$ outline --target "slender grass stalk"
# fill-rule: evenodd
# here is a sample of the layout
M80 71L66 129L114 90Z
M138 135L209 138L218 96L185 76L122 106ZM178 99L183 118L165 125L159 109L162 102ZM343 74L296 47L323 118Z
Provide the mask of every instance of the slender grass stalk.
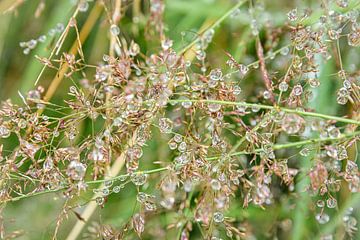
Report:
M76 223L70 232L66 239L67 240L75 240L80 234L83 228L84 228L88 221L91 217L98 205L95 201L91 201L86 207L84 211L81 215L83 219L84 220L77 220ZM114 162L109 172L109 176L114 176L118 175L125 163L125 161L126 155L125 150ZM95 193L92 199L94 199L99 196ZM103 184L98 188L103 188Z
M80 32L80 41L82 44L86 40L94 26L101 14L102 10L101 4L100 3L96 3L89 15L88 19L87 20L83 26ZM69 65L65 62L61 67L59 71L54 78L51 83L43 99L45 102L50 100L56 91L69 67ZM79 41L75 40L70 50L70 53L76 55L79 45ZM43 109L39 109L38 113L41 114L43 111Z
M360 131L343 134L337 138L317 138L300 141L292 143L280 144L273 145L273 149L276 150L286 149L294 147L298 147L311 144L326 142L332 141L332 142L350 138L360 135ZM57 192L66 189L67 186L57 189L31 193L26 195L11 198L9 201L14 202L22 199L40 195L48 193ZM109 175L115 177L109 177L105 179L89 181L85 182L88 184L96 184L103 183L106 181L115 181L124 177L128 176L127 174L121 175L113 174ZM255 154L264 150L259 148L252 151L240 151L230 154L230 156L236 156L250 154ZM154 169L150 170L136 172L139 173L152 174L162 172L170 169L168 167L163 167ZM206 160L213 161L218 159L222 156L214 156L210 157L207 157ZM122 158L122 154L119 158Z
M356 132L352 132L344 134L343 134L337 138L329 138L331 137L325 138L317 138L300 141L291 143L279 144L272 145L274 150L278 150L285 149L295 147L301 147L301 146L313 144L327 142L333 142L349 138L360 136L360 131L354 131ZM240 155L258 153L263 151L263 149L259 148L252 151L241 151L235 152L230 154L230 156L236 156ZM205 158L208 160L215 160L219 158L221 156L213 156L215 157L211 157Z
M82 230L85 226L97 207L97 202L91 201L86 207L82 215L83 220L78 219L66 239L69 240L74 240L78 237ZM115 161L111 167L109 173L110 176L115 176L119 174L125 163L126 156L126 152L124 150L119 157ZM115 5L112 21L113 25L119 21L118 16L120 16L121 6L121 0L116 0ZM112 33L110 39L109 54L111 57L115 57L115 50L116 38ZM110 102L111 95L109 92L106 96L106 103ZM108 84L111 85L113 81L112 77L108 77ZM110 120L109 113L107 111L108 121ZM97 197L98 194L95 194L93 199ZM102 185L99 187L101 188L104 186ZM110 158L111 160L111 154ZM110 152L111 153L111 149Z
M180 51L179 54L182 55L185 53L195 45L201 35L205 33L207 30L212 29L218 26L226 19L230 16L233 11L243 5L248 0L241 0L235 5L225 13L218 19L207 27L205 27L198 33L197 37Z
M321 118L330 120L334 120L340 122L348 123L358 125L360 125L360 121L357 121L357 120L340 117L323 114L314 112L309 112L301 110L287 108L276 106L274 108L274 106L259 104L243 102L235 102L216 100L203 100L181 99L177 99L175 100L171 100L168 102L173 103L191 102L196 103L212 103L224 105L240 106L260 108L261 109L266 109L271 110L282 111L288 113L294 113L296 114L305 116Z

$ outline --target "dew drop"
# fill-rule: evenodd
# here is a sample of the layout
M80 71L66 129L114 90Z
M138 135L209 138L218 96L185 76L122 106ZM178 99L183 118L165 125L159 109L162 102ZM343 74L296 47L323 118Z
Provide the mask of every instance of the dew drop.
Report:
M216 223L220 223L224 221L224 215L220 212L215 212L213 218Z
M113 36L118 36L120 33L120 29L117 25L113 24L112 24L110 28L110 31Z

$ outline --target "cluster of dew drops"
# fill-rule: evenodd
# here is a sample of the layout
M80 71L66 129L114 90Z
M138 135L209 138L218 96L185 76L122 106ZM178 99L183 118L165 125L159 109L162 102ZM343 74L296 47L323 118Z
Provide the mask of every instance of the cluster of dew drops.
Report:
M184 166L192 160L189 153L191 143L182 135L174 132L174 122L166 117L161 117L157 123L161 133L173 135L168 142L169 149L176 151L177 156L173 159L176 166ZM96 195L96 203L102 207L105 203L106 197L113 193L119 193L129 181L138 187L145 185L149 174L138 172L123 175L114 180L109 180L104 182L103 188L92 190ZM204 76L208 69L206 62L206 49L211 42L215 33L214 29L208 29L195 45L195 55L200 65L200 70ZM281 129L289 135L298 134L304 126L304 119L296 114L281 114ZM349 20L351 24L351 32L346 35L349 46L360 46L360 27L356 20L358 16L358 11L351 11L351 14L342 17L342 22ZM20 43L24 54L29 54L38 44L46 41L48 37L52 37L64 31L64 26L61 22L54 27L46 35L42 35L35 39ZM166 209L172 209L175 203L176 182L169 178L168 181L164 181L161 187L163 195L160 205ZM314 218L321 224L329 223L330 217L326 212L325 208L332 209L337 208L337 200L330 195L326 200L317 200L316 205L318 211ZM259 205L272 203L272 195L269 185L271 181L267 175L256 191L253 201ZM86 176L87 165L76 160L69 163L66 173L72 180L77 181L81 184L86 184L81 181ZM342 69L338 74L343 81L342 86L337 92L337 103L344 105L349 102L352 83ZM208 89L216 89L226 79L232 75L225 74L220 68L214 68L209 71L207 85ZM156 196L140 191L137 195L137 201L144 206L147 211L155 211L157 207L155 202ZM215 223L221 223L226 220L223 211L228 200L219 195L215 200L217 207L216 211L212 214L212 218ZM326 146L325 155L333 159L342 160L348 158L345 146ZM349 207L343 217L343 223L348 232L356 231L357 222L353 212L355 210ZM231 69L235 69L243 77L249 72L251 67L255 69L259 67L258 62L251 65L237 63L230 59L226 63ZM213 191L217 193L221 191L227 176L221 175L217 178L211 178L209 185ZM328 125L324 131L320 131L320 137L338 138L341 134L338 128L333 125ZM342 25L338 24L326 32L331 40L338 40L342 33ZM298 97L302 96L305 90L301 84L297 83L291 87L291 96ZM205 106L211 115L221 112L222 104L210 103ZM290 88L289 82L285 79L276 86L281 93L287 92ZM253 18L250 23L251 31L254 36L259 34L259 22ZM190 109L194 107L193 101L188 101L188 96L182 96L181 106L185 109ZM293 9L286 15L292 23L298 20L299 14L297 9ZM120 36L120 28L115 24L110 24L110 33L114 36ZM171 49L173 42L168 39L161 41L161 46L164 51ZM309 77L308 81L311 88L318 88L320 83L316 77ZM85 0L78 2L79 11L86 12L90 4ZM130 46L130 55L135 56L140 52L140 47L134 43ZM193 189L193 182L186 180L183 184L184 191L188 193ZM323 121L313 123L311 127L312 131L317 131L326 125ZM220 145L222 149L226 149L227 145L214 135L212 145ZM6 139L10 134L9 130L0 125L0 136ZM104 157L100 151L93 151L91 157L95 160L102 160ZM131 154L139 158L143 155L141 148L133 148ZM95 77L102 81L106 80L108 75L98 70ZM298 154L305 157L310 154L311 148L303 147ZM236 97L242 93L240 86L234 84L232 92ZM288 56L291 49L287 46L282 48L279 53L283 56ZM123 122L123 117L118 117L113 120L113 126L120 126ZM242 105L238 105L235 110L242 114L246 113L247 108ZM270 147L266 152L268 159L276 159L273 151ZM239 185L239 179L244 173L240 171L232 181L235 185ZM335 0L339 6L346 8L348 1L344 0ZM265 89L262 94L265 100L270 99L271 93ZM254 136L246 131L246 139L250 142L254 141ZM230 16L235 19L241 12L237 8ZM143 223L145 219L140 215L135 215L134 219ZM45 161L44 168L52 168L52 161ZM338 13L330 12L330 18L339 19ZM194 161L199 166L205 165L200 158ZM255 106L250 109L253 114L261 110ZM271 60L275 58L275 53L271 52L267 54ZM104 54L103 61L108 62L111 58ZM322 17L321 22L326 23L331 20ZM324 166L317 166L317 170L322 171ZM314 170L309 176L317 177ZM335 161L335 168L339 168L339 162ZM136 75L141 75L141 70L137 69ZM190 67L191 63L186 61L185 66ZM332 239L331 235L325 237L322 239ZM359 189L355 185L354 192ZM198 221L204 218L200 215ZM219 170L214 167L213 172ZM88 186L81 186L78 188L85 188Z
M57 23L56 26L50 29L47 34L43 34L39 36L36 38L25 41L20 42L19 45L23 50L23 54L27 55L39 45L39 44L44 43L48 40L46 39L52 38L56 36L56 34L62 34L65 28L63 23ZM86 0L79 0L81 1L73 0L69 0L72 1L73 5L77 7L80 12L84 12L88 11L89 7L89 2Z

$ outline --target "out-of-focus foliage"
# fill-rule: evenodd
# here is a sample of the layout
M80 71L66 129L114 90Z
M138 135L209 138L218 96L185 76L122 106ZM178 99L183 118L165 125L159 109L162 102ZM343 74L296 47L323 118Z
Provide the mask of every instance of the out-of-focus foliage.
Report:
M242 0L61 0L1 0L0 5L0 98L2 102L0 112L0 238L35 239L314 239L358 239L360 184L358 143L360 130L360 0L300 0L296 1Z

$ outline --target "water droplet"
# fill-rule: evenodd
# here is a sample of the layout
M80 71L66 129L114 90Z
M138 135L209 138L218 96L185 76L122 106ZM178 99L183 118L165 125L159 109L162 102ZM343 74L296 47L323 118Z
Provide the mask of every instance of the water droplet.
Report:
M64 31L65 28L63 23L58 23L56 26L56 31L60 33Z
M185 152L187 148L187 146L186 142L181 142L178 147L178 150L181 152Z
M305 156L305 157L309 155L310 151L308 148L304 148L299 152L301 156Z
M266 91L263 92L263 95L264 99L270 99L271 95L271 93L270 92L266 90Z
M211 71L209 75L211 80L212 80L216 81L221 80L222 76L222 72L221 69L217 68L212 70Z
M4 126L0 126L0 137L3 138L7 138L11 135L11 131L6 127Z
M147 174L141 173L135 173L131 175L131 180L136 186L140 186L144 184L145 184L145 183L147 179Z
M279 89L281 92L285 92L288 90L289 84L288 86L287 82L283 81L279 84Z
M312 88L316 88L320 86L320 81L318 79L314 78L309 78L311 79L308 79L309 84Z
M169 39L166 39L162 41L161 44L162 47L164 51L166 51L172 47L173 45L173 41Z
M173 122L168 118L161 118L159 121L159 127L161 132L164 133L171 133L173 128Z
M335 198L329 198L326 202L328 208L335 208L337 206L337 202Z
M140 47L137 43L133 42L131 42L131 44L129 48L129 55L134 57L135 56L139 54L140 52Z
M105 201L103 197L97 197L95 201L96 201L97 205L101 206L102 205L103 205Z
M316 214L315 218L320 224L324 224L328 222L330 219L329 215L328 215L325 213L320 213Z
M300 96L303 92L303 88L300 84L296 84L298 85L295 85L292 91L292 95L293 94L296 96Z
M38 41L44 43L45 42L47 38L46 35L41 35L38 39Z
M316 207L323 208L325 206L325 202L322 200L318 200L316 204L318 206Z
M72 161L71 161L67 168L67 172L66 172L69 177L74 180L81 180L85 176L86 170L86 165L79 162L75 160L74 160Z
M289 134L294 134L299 132L303 126L304 122L305 122L303 118L295 114L286 114L284 118L282 120L281 128L286 132Z
M245 74L246 76L246 74L249 70L249 69L246 65L242 64L241 64L238 66L239 68L240 73L244 76Z
M113 36L118 36L120 33L120 29L117 25L113 24L112 24L110 28L110 31Z
M290 50L289 47L284 47L280 50L280 54L284 56L288 55Z
M30 48L25 48L23 51L23 53L24 55L28 55L30 52Z
M184 99L186 100L181 103L181 104L184 108L188 109L192 106L192 102L190 101L185 101L188 99Z
M220 212L215 212L213 218L216 223L220 223L224 221L224 215Z
M114 193L119 193L121 189L122 188L118 185L116 186L114 186L112 190Z
M27 47L30 49L34 49L35 48L37 44L37 40L33 39L27 42Z
M114 126L119 127L123 122L123 118L122 117L118 117L114 119L113 124Z
M238 86L234 86L233 90L233 94L236 95L240 95L241 91L242 91L240 87Z
M328 127L327 130L329 137L333 138L337 138L340 137L340 133L341 134L339 129L336 127L332 125Z
M79 2L78 7L79 11L81 12L85 12L87 11L89 7L89 3L85 0L83 0Z
M209 103L208 106L209 111L212 112L217 112L221 109L221 105L216 103Z
M217 179L212 179L210 183L211 184L211 188L216 191L217 191L221 189L221 185L220 181L216 180Z
M292 21L292 22L297 20L298 18L297 14L298 12L296 8L294 9L293 9L287 13L287 16L290 21Z

